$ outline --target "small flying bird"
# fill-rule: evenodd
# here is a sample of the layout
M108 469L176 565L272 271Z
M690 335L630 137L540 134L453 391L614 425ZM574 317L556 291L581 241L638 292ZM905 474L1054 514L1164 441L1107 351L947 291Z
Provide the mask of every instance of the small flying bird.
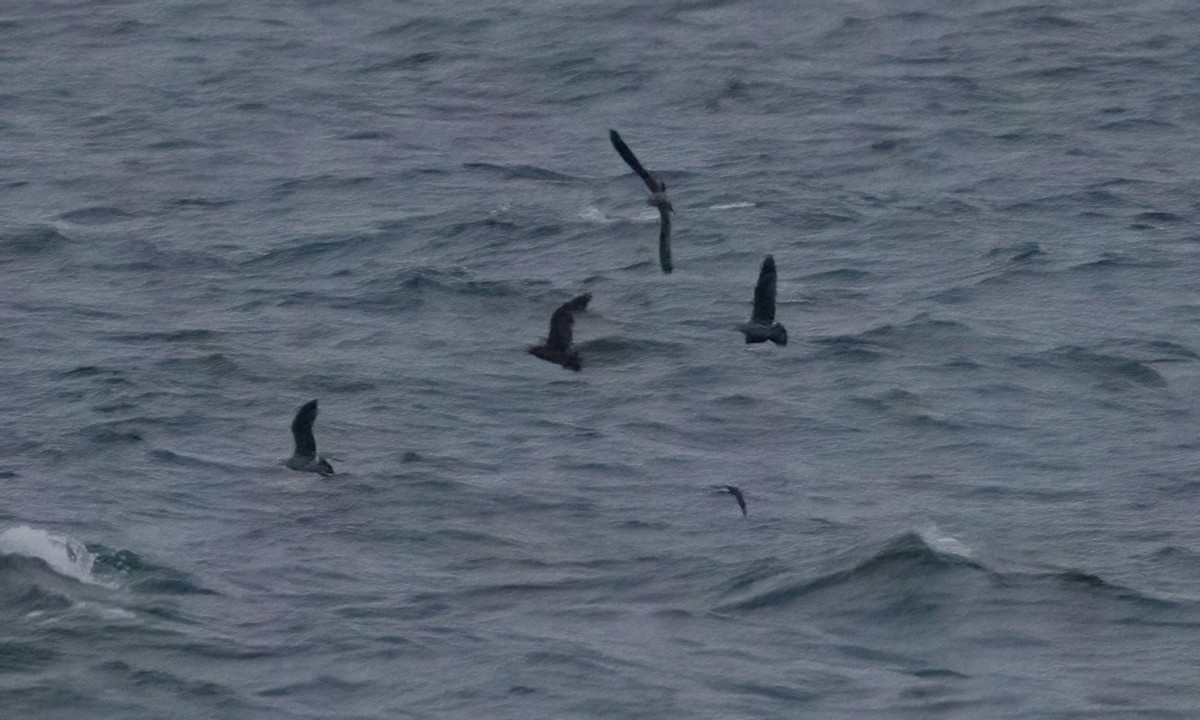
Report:
M738 487L730 485L720 485L716 487L719 493L725 493L733 495L744 517L747 515L746 503L743 495Z
M301 406L298 410L291 424L291 429L295 443L294 455L286 462L286 466L294 470L316 472L323 476L328 476L334 473L332 466L323 458L317 455L315 440L312 429L318 413L318 401L314 399Z
M550 329L546 342L542 345L531 347L528 351L536 357L559 364L566 368L577 371L581 370L581 359L577 349L572 346L574 313L586 311L587 305L591 298L591 293L585 293L570 300L558 307L554 312L550 321Z
M776 297L776 269L772 255L767 255L762 263L754 295L752 316L749 322L739 325L738 329L745 334L745 343L762 343L769 340L780 346L787 344L787 332L783 325L774 321Z
M610 141L621 157L646 184L651 194L647 201L649 205L658 208L660 215L659 250L661 271L668 274L673 270L669 241L671 228L670 214L674 210L666 195L666 185L646 170L615 130L610 130Z

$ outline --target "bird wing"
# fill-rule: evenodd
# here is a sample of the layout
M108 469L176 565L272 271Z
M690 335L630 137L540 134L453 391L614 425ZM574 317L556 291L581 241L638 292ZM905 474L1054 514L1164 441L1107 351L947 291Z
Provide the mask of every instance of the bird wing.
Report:
M659 244L660 264L664 273L670 273L673 267L671 258L670 237L671 230L670 207L667 203L663 203L658 206L660 213L660 223Z
M659 193L664 191L665 187L652 175L644 168L630 149L615 130L610 130L610 140L615 149L622 158L642 179L652 193Z
M586 311L588 303L591 298L591 293L584 293L563 304L560 309L564 308L572 312Z
M550 329L546 345L547 349L554 351L567 351L572 343L574 318L569 302L556 309L550 320Z
M776 295L776 270L774 261L772 256L768 255L763 261L758 281L755 289L752 316L753 321L767 324L774 323Z
M295 441L295 454L302 457L313 458L316 454L316 446L312 428L318 412L318 401L314 399L299 407L291 426L291 430Z
M737 503L743 514L746 515L747 513L746 505L744 497L742 493L738 487L729 485L724 485L724 491L734 496Z

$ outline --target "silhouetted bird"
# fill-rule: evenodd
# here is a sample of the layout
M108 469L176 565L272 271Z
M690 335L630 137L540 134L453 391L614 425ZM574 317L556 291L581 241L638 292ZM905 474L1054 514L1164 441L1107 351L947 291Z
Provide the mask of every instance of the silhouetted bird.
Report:
M563 367L577 371L581 370L581 361L578 351L572 346L574 313L585 311L591 296L589 292L574 298L558 307L551 316L549 333L545 344L529 348L529 352L539 358L562 365Z
M323 458L318 456L316 452L316 446L312 428L318 413L318 401L314 399L301 406L298 410L291 424L291 429L295 443L294 455L286 462L287 467L295 470L316 472L324 476L334 474L333 467Z
M787 332L783 325L774 321L776 293L776 269L772 255L767 255L762 263L759 278L755 289L751 321L738 326L739 330L744 333L746 343L761 343L770 340L778 345L787 345Z
M661 271L669 274L672 270L671 251L669 242L671 227L670 213L674 210L666 195L666 185L647 171L615 130L610 130L610 141L624 161L640 176L647 186L651 194L647 201L649 205L658 208L660 215L659 250Z

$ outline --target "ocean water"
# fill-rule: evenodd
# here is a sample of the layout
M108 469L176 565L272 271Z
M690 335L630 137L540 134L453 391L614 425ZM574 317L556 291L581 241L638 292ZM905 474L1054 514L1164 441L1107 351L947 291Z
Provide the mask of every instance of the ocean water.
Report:
M905 2L516 2L9 0L0 9L0 716L15 718L1195 718L1200 711L1200 378L1200 195L1200 14L1172 0ZM671 188L675 273L658 271L656 211L606 138L613 127ZM790 332L787 347L744 345L735 325L747 319L759 264L769 252L779 264L778 318ZM528 355L558 304L584 291L594 298L574 329L585 367L577 374ZM317 446L338 471L330 479L286 469L293 412L318 397ZM740 486L749 514L712 488Z

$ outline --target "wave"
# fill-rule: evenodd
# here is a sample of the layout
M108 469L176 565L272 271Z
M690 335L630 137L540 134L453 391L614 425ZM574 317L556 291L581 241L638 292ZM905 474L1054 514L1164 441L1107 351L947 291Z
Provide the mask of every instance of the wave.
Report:
M1200 360L1200 353L1183 344L1165 340L1150 340L1131 339L1114 342L1117 347L1148 356L1143 362L1186 362Z
M576 343L580 351L584 354L586 363L590 360L600 360L603 365L611 361L623 361L643 359L656 356L678 357L686 348L686 344L643 338L631 338L608 336Z
M968 274L964 283L948 287L930 294L929 298L946 304L959 304L977 299L988 288L1009 286L1016 278L1022 278L1045 271L1048 254L1039 243L1031 241L1024 241L995 247L984 254L987 265Z
M443 54L435 51L419 51L381 60L361 68L360 72L364 74L397 70L413 70L443 59Z
M377 182L377 178L368 175L352 176L343 176L330 173L324 173L304 177L277 179L270 191L276 198L285 198L299 192L313 191L319 193L354 188Z
M963 335L972 333L971 327L961 322L936 319L925 313L920 313L901 325L884 324L856 334L817 338L814 342L823 347L823 353L845 359L865 361L877 360L883 357L889 349L909 346L918 347L937 347L960 342Z
M1182 216L1166 211L1145 211L1134 216L1134 220L1143 223L1174 223L1183 222L1187 219Z
M235 693L229 686L211 681L189 679L185 676L160 669L143 669L119 659L102 663L98 669L105 673L117 676L124 682L132 684L144 692L165 692L174 697L198 699L209 701L217 699L225 709L240 702Z
M344 305L358 310L379 311L390 314L401 310L414 310L429 304L457 298L465 302L476 303L492 299L521 297L529 292L549 288L548 284L541 281L482 280L460 268L411 267L405 268L362 284L353 296L345 298Z
M83 365L70 370L58 372L55 377L64 380L74 378L101 378L103 382L110 384L128 385L132 383L121 370L113 368L103 368L92 365Z
M463 164L464 169L484 172L497 175L507 180L530 180L560 182L577 182L578 178L535 166L522 164L512 165L500 165L483 162L471 162Z
M1024 241L1008 245L994 248L987 253L987 257L1000 258L1012 263L1021 263L1045 255L1045 252L1037 242L1031 241Z
M348 255L367 252L390 241L384 231L383 232L359 233L347 236L321 235L305 237L287 238L281 241L279 246L268 249L240 262L244 269L267 270L296 263L305 263L324 258L343 258Z
M1195 605L1195 601L1179 602L1165 599L1106 579L1097 574L1077 569L1071 569L1033 575L1032 580L1038 584L1048 584L1059 590L1074 592L1082 592L1093 595L1098 599L1107 599L1123 603L1132 603L1141 607L1162 610L1167 610L1190 605ZM1125 620L1130 623L1149 622L1161 622L1164 617L1136 617ZM1188 625L1197 625L1189 612Z
M132 551L121 549L114 550L99 544L86 544L78 539L21 524L0 532L0 572L29 566L30 561L56 574L83 583L112 589L121 586L140 593L173 595L188 594L216 594L195 582L184 573L148 562ZM27 605L31 603L42 609L47 605L61 607L72 604L71 599L46 591L35 584L28 587L20 598L7 598L6 604Z
M0 246L11 252L25 254L37 254L55 251L65 247L71 243L70 239L51 226L37 226L11 232L0 233Z
M37 644L7 641L2 641L0 645L0 673L27 672L36 672L52 665L58 657L57 653Z
M728 612L747 612L786 608L804 601L810 596L822 592L848 589L856 596L874 594L882 597L902 588L917 594L922 590L911 585L915 581L923 584L939 576L965 572L988 572L984 566L974 559L974 552L957 540L940 534L935 528L919 532L907 532L895 538L869 557L850 568L832 572L813 579L788 581L779 586L751 593L748 597L727 604L717 610ZM761 584L757 581L748 583L746 578L740 578L737 586Z
M120 584L137 593L161 595L213 595L217 593L196 583L186 573L150 562L130 550L121 549L113 550L99 544L87 546L94 554L93 571L95 575L108 582L120 580Z
M242 368L231 356L220 352L214 352L188 357L173 357L156 362L156 366L180 378L209 377L214 379L231 377L241 372Z
M176 208L215 209L221 208L238 202L233 199L223 198L217 199L206 197L178 197L167 202L170 206Z
M17 526L0 532L0 555L13 555L38 559L58 574L86 583L100 584L92 572L97 557L81 542L68 536L55 534L28 526Z
M1085 273L1123 269L1157 268L1162 266L1162 262L1142 260L1128 254L1113 252L1103 252L1098 259L1078 264L1068 268L1068 272L1077 273Z
M82 225L99 225L122 221L134 217L134 215L119 208L108 206L93 206L70 211L60 214L59 219L70 223Z
M870 272L852 268L840 268L832 270L818 272L802 276L801 279L807 281L826 281L847 282L864 281L873 278L874 274Z
M859 335L841 335L832 337L818 338L812 341L821 347L820 354L842 360L848 360L866 362L880 360L885 354L884 348L879 344L866 339Z
M148 451L148 457L158 463L179 467L196 468L211 470L231 471L237 468L236 464L216 461L196 456L161 448Z
M932 317L927 313L920 313L901 326L886 325L867 331L864 335L881 338L899 338L904 340L931 341L939 340L942 335L949 333L956 334L969 330L969 326L961 322L948 320L940 320Z
M462 19L456 16L451 18L429 15L412 17L400 23L393 24L373 32L376 36L390 38L401 37L409 41L416 41L428 38L453 37L467 37L480 32L489 27L490 20L479 18Z
M221 339L224 333L217 331L200 328L169 331L152 331L109 333L106 337L119 342L178 343L192 343L211 342Z
M919 538L933 550L944 555L956 557L967 560L974 560L976 554L974 550L956 538L945 534L935 525L931 525L918 532Z
M758 561L725 582L719 591L728 600L713 609L722 614L788 613L801 611L807 616L829 615L841 623L867 624L873 627L905 627L948 610L983 601L987 607L1014 607L1041 614L1048 608L1083 602L1107 605L1120 614L1124 625L1197 627L1196 612L1200 605L1194 597L1164 597L1150 591L1118 583L1088 570L1072 569L999 571L980 562L974 549L932 526L896 536L860 561L815 577L797 579L795 571L774 559Z
M1124 356L1098 352L1074 345L1068 345L1032 355L1020 355L1012 361L1019 367L1031 368L1044 367L1058 368L1094 375L1106 382L1132 383L1153 387L1164 387L1167 383L1163 376L1144 362Z

